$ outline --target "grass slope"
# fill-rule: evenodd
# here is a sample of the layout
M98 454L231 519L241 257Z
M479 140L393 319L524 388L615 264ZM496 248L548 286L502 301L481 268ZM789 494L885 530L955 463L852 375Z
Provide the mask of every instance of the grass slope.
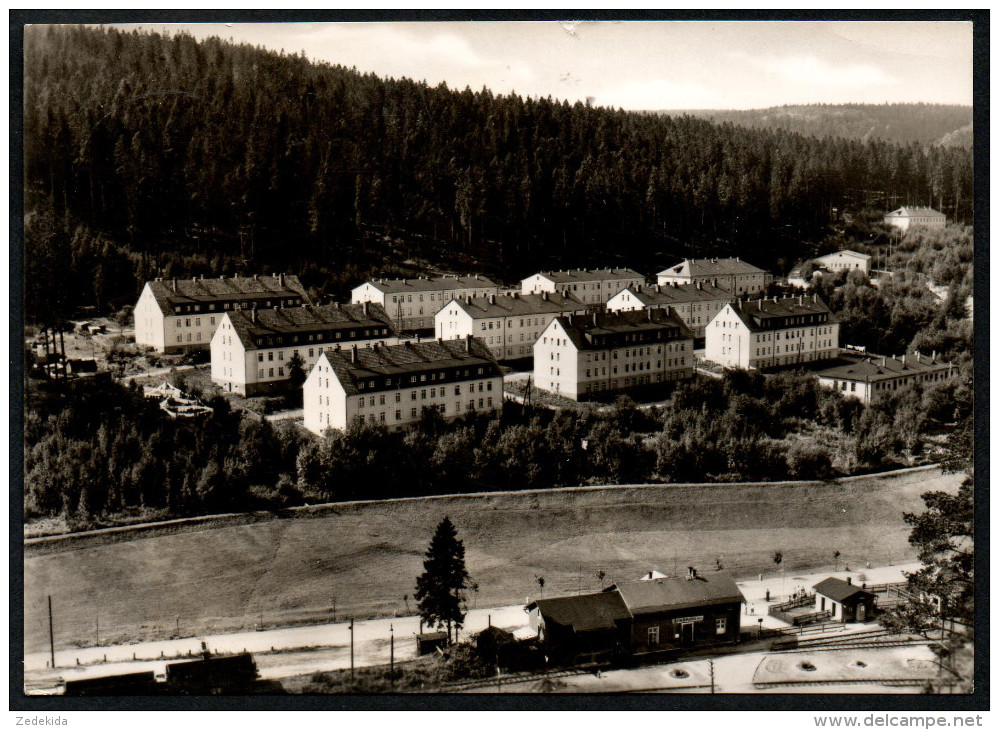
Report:
M852 565L913 559L901 513L921 509L920 493L933 489L955 491L961 477L932 470L826 484L656 487L493 495L347 505L312 516L131 539L106 545L77 540L61 551L27 549L25 563L25 650L48 649L46 595L53 596L56 646L93 645L99 616L102 643L169 637L179 621L181 635L254 628L262 617L266 625L330 620L331 596L336 595L337 618L405 613L404 594L411 597L429 539L440 518L450 514L465 544L468 567L481 592L468 598L480 606L508 605L538 594L535 575L546 576L545 595L598 589L597 570L606 571L607 581L632 579L652 567L668 572L691 565L710 571L718 557L735 575L750 576L773 568L772 551L782 549L789 583L798 569L831 564L835 549Z

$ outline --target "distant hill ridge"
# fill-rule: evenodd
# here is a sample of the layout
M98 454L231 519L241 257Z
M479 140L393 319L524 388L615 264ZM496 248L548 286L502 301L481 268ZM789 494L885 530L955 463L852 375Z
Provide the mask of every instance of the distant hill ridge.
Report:
M867 141L875 138L890 142L905 144L914 143L965 147L970 149L972 145L971 127L973 110L970 106L913 103L873 105L863 104L824 104L790 105L762 109L740 110L684 110L655 112L672 116L687 115L720 123L730 123L756 129L778 129L815 137L836 136Z

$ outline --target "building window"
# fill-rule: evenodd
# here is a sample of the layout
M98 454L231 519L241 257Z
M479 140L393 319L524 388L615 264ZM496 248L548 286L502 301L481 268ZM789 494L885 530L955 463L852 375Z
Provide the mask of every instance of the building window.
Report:
M411 408L411 418L416 418L417 416L417 409L415 408ZM415 392L414 395L415 397Z
M283 367L279 367L278 370L278 375L281 377L285 376L284 375L284 371Z
M727 618L724 617L716 619L716 634L721 635L726 633L727 623Z
M401 420L401 410L396 409L395 414L395 420L397 421Z
M660 642L659 626L652 626L648 628L648 646L653 647L658 646Z
M268 371L268 377L273 377L274 375L274 370L273 368L269 368Z
M264 369L260 368L258 372L258 376L259 378L263 378L264 376Z

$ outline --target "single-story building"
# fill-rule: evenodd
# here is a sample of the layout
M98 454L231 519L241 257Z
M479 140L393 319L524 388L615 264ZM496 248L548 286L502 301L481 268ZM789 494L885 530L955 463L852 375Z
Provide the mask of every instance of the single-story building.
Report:
M829 611L831 620L842 622L864 622L870 620L876 611L877 599L874 594L852 584L852 578L848 577L845 581L834 577L829 577L814 586L816 600L815 607L816 612Z
M615 584L599 593L536 600L527 607L532 627L553 656L566 660L619 654L640 657L655 655L691 647L737 642L739 637L741 609L745 599L731 575L719 570L703 575L689 567L687 575L682 577L653 577L661 574L651 571L638 580Z
M613 591L605 592L541 599L527 606L531 626L536 632L538 638L558 660L572 660L585 657L590 660L628 652L631 616L619 592Z

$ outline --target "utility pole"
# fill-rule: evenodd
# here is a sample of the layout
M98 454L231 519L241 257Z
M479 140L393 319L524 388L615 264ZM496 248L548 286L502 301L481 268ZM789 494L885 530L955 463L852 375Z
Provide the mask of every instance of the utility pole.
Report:
M394 628L392 624L390 624L390 682L394 687Z
M709 659L709 668L710 674L711 688L710 693L713 694L715 693L715 672L713 659Z
M99 615L95 617L96 631L96 635L95 646L100 646L99 635Z
M354 620L351 616L349 627L350 635L350 664L351 680L354 681Z
M53 624L52 609L51 594L48 597L48 608L49 624L50 644L51 666L54 670L55 666L54 639Z

